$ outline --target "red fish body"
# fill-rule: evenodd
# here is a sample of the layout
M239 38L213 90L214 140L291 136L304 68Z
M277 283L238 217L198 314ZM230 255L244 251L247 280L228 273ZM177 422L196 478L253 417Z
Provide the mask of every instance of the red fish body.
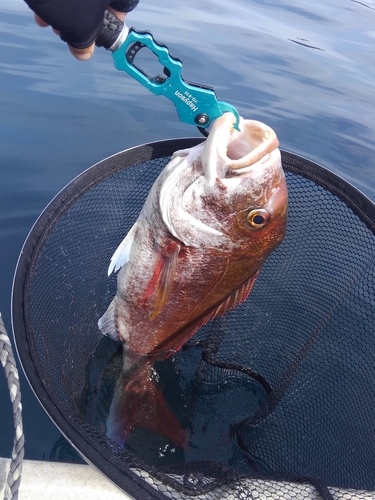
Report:
M103 333L122 342L124 346L123 372L116 385L115 393L107 423L108 435L122 444L137 424L167 436L177 447L186 445L186 433L168 407L161 394L154 379L153 364L174 354L207 321L240 303L246 299L265 259L281 243L286 231L287 209L287 190L275 133L263 123L241 119L241 133L233 129L233 115L227 112L214 122L208 140L190 149L176 152L153 186L138 219L112 258L109 272L119 269L117 294L98 324Z

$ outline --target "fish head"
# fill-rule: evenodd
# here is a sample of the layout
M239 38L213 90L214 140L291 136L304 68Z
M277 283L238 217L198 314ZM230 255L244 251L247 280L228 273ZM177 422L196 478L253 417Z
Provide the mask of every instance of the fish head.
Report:
M197 221L196 226L191 231L195 236L194 246L200 246L226 248L232 252L236 251L267 255L282 241L286 230L288 193L276 134L271 128L258 121L241 119L239 132L233 128L234 116L230 113L225 113L215 121L199 158L201 169L201 175L185 189L182 195L182 208L185 214L185 220ZM183 217L180 216L180 227L183 227Z

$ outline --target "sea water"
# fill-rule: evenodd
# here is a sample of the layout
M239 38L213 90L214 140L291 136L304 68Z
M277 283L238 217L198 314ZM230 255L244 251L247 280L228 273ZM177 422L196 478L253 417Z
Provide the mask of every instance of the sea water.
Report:
M263 121L276 130L282 148L315 161L343 177L375 201L375 59L375 4L373 0L281 0L208 0L183 3L172 0L141 0L137 9L128 16L127 24L141 30L150 30L156 39L168 45L172 54L183 61L183 76L188 80L213 86L219 99L235 106L242 116ZM1 178L0 201L0 307L7 329L11 333L10 306L12 278L22 244L35 220L54 195L72 179L93 164L110 155L135 145L172 138L199 135L195 128L179 122L174 106L166 98L154 96L126 74L114 69L110 53L98 48L89 63L76 61L49 28L41 29L34 23L32 14L21 0L0 0L0 166ZM45 414L22 375L22 391L27 459L79 459ZM4 377L0 377L0 456L10 456L13 436L11 409Z

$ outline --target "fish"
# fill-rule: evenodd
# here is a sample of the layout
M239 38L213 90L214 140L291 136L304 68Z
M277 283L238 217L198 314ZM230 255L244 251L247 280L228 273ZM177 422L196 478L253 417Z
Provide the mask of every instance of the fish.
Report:
M101 333L123 344L123 367L114 390L114 395L107 420L107 435L122 446L137 426L164 436L176 446L187 449L189 435L167 404L158 385L158 378L153 367L155 363L170 358L206 323L246 300L267 257L280 245L286 233L288 194L276 133L268 126L256 120L240 119L240 131L233 128L235 116L228 111L213 122L208 138L202 143L188 149L176 151L153 185L137 220L113 255L107 274L118 271L116 295L98 323Z

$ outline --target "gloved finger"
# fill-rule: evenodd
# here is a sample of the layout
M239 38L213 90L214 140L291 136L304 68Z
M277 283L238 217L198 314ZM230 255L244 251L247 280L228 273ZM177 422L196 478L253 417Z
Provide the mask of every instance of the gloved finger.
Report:
M34 18L37 25L44 28L44 27L51 26L47 23L41 18L36 14L34 14ZM53 32L57 35L60 35L60 31L56 30L57 29L52 28Z
M116 10L110 5L106 8L110 11L116 15L120 20L124 22L125 18L128 13L129 12L121 12Z
M34 18L37 25L41 27L46 27L50 25L47 23L41 18L36 14L34 14Z
M93 43L93 44L86 48L82 49L78 49L73 47L68 44L68 47L72 55L77 59L81 61L87 60L90 59L94 52L95 47L95 43ZM126 12L119 12L108 6L108 9L118 16L117 17L123 21L124 21L125 18L127 14Z
M78 49L68 45L68 47L72 55L77 59L81 61L84 61L90 59L94 52L95 46L95 42L88 47L83 49Z
M93 44L88 47L84 49L77 49L69 45L68 46L69 49L73 56L79 60L88 60L93 54L95 46L94 42ZM34 14L34 18L37 25L41 27L47 27L50 25L44 21L41 17L36 14ZM60 35L60 31L55 29L53 29L53 31L56 35Z

